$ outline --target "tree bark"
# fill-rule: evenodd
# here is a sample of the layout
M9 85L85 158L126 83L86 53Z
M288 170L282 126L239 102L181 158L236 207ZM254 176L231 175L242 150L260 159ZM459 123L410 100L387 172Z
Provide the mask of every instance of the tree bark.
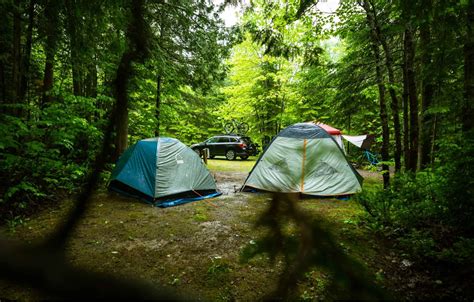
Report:
M433 131L433 115L428 113L428 109L432 106L434 91L434 87L429 68L430 67L432 58L430 48L431 37L430 26L427 22L420 29L420 35L422 54L422 67L423 77L422 81L421 120L420 124L421 126L420 149L420 168L427 168L430 164L432 160L431 150L433 142L432 129Z
M1 96L1 100L4 105L5 105L7 96L5 95L7 94L6 89L6 80L4 64L0 64L0 80L1 86L0 84ZM5 110L0 107L0 112L2 112Z
M466 38L463 51L464 51L464 103L462 107L462 113L461 117L462 121L462 129L465 134L470 133L474 127L474 112L473 108L474 104L474 0L469 0L466 11Z
M31 58L32 42L32 37L34 22L34 11L36 0L30 0L28 11L28 26L26 36L26 41L22 63L21 81L20 98L20 102L24 102L28 89L28 83L30 75L29 74Z
M45 50L46 56L44 73L43 86L43 91L42 102L39 108L44 108L51 100L51 89L53 88L54 80L54 60L56 49L57 39L57 35L59 8L59 3L55 0L48 2L45 9L46 25L45 31L46 35L46 41Z
M390 177L389 168L386 163L389 159L389 142L390 138L388 121L387 106L385 100L385 89L383 75L381 66L383 63L379 51L379 43L377 35L374 29L374 24L373 19L368 8L368 2L364 1L358 3L363 7L366 12L366 18L370 29L371 47L375 59L376 69L376 78L379 94L379 103L382 132L382 143L381 154L383 163L382 166L382 170L384 189L390 188Z
M383 181L385 189L389 188L390 184L390 177L389 168L386 163L389 159L389 128L388 121L387 106L385 100L385 89L383 75L381 65L383 64L380 56L378 43L376 34L372 27L373 23L368 11L366 11L366 15L369 27L371 27L370 33L371 37L371 48L375 59L376 69L376 78L379 94L379 102L380 114L382 130L382 143L381 154L383 163L382 165ZM363 1L362 5L367 7L367 3Z
M382 33L379 21L378 20L376 10L374 5L371 1L370 6L368 2L364 1L364 6L369 24L376 38L382 47L385 55L385 65L388 72L389 87L388 88L391 99L391 107L394 127L395 149L394 154L395 168L395 172L399 172L401 169L401 155L402 151L401 136L399 112L399 102L394 87L396 83L394 72L392 51L388 45L386 37Z
M410 158L409 154L410 150L409 133L410 133L409 126L409 88L407 72L407 56L405 52L403 52L403 93L402 97L403 115L403 131L404 129L403 137L403 143L404 165L405 171L410 170Z
M83 74L81 66L82 64L81 59L79 53L80 52L78 40L79 39L78 35L77 26L79 21L76 15L76 4L74 0L67 0L65 2L68 19L67 21L68 23L68 32L70 44L71 62L72 71L73 87L73 91L74 95L79 96L83 96Z
M117 70L116 77L114 82L116 95L116 118L114 123L116 132L115 141L115 149L114 160L117 160L126 148L128 144L128 96L127 94L128 84L132 71L132 62L144 60L148 54L148 39L146 25L144 18L144 0L132 0L131 9L131 18L127 30L128 49L123 54Z
M414 172L417 170L418 158L418 138L419 130L417 89L416 86L414 66L414 59L415 51L413 41L412 31L410 27L405 30L404 43L404 51L406 54L406 67L408 87L409 100L410 114L410 139L409 162L408 170Z
M161 97L161 90L162 78L160 74L159 76L158 74L156 83L157 83L156 95L156 99L155 116L156 120L155 137L159 137L160 135L160 117Z
M85 96L94 98L97 97L97 80L98 82L97 73L97 66L95 60L93 60L93 62L89 65L86 80L84 83L84 94Z
M12 63L12 98L11 102L18 105L19 101L21 84L21 27L21 12L20 14L21 6L21 0L16 0L14 4L13 13L13 28ZM16 108L11 112L16 115L19 115L20 110Z

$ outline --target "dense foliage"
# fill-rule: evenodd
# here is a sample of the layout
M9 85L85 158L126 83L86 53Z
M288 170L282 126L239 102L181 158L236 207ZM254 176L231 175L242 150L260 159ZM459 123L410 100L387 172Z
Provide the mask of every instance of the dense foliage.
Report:
M129 22L131 18L132 1L110 1L91 3L72 0L64 1L48 0L0 2L3 20L0 26L0 116L1 125L0 156L1 161L0 218L20 222L22 213L49 200L60 200L64 193L76 192L90 168L103 136L107 122L115 102L123 99L116 88L123 86L129 100L115 121L115 154L110 154L110 162L114 161L127 145L141 139L161 134L176 137L187 143L204 139L213 130L216 108L223 97L213 87L223 79L225 71L222 61L231 46L229 29L225 28L217 13L220 7L205 1L148 1L144 8L144 24ZM130 41L130 31L138 36L138 43ZM120 73L125 73L130 78L122 83ZM126 62L130 62L134 70L125 70Z
M112 163L128 145L140 139L159 135L175 137L188 144L201 141L211 135L223 132L223 124L233 119L247 122L250 126L249 135L259 143L274 136L283 128L293 123L314 120L328 123L350 134L375 133L378 139L372 150L380 155L384 186L366 190L357 200L366 208L370 225L394 238L417 256L457 263L473 262L468 257L474 250L473 160L474 48L474 1L443 1L437 0L407 1L357 0L341 1L337 11L325 11L314 1L253 1L246 8L240 24L234 29L225 28L212 1L187 0L147 1L144 15L145 24L132 23L132 1L98 1L18 0L0 2L3 19L0 25L0 123L0 218L15 223L30 206L61 198L62 194L74 192L87 174L104 134L108 117L115 103L121 111L114 123L115 153L109 156ZM360 150L352 149L354 159L361 155ZM129 100L121 106L120 99ZM123 82L120 72L127 75Z

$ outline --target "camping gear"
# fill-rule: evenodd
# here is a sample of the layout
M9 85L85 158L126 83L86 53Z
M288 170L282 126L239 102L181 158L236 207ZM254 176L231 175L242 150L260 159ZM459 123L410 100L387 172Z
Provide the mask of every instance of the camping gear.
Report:
M376 154L374 154L367 150L364 150L364 154L367 159L370 163L371 165L375 165L374 166L379 164L379 161Z
M109 188L124 194L139 198L160 207L166 207L217 196L221 194L217 190L215 181L197 154L191 149L176 139L163 137L141 140L127 149L119 159L111 177Z
M355 136L343 135L340 130L328 125L318 122L315 123L328 132L334 139L345 153L346 153L342 139L343 138L359 148L363 150L369 150L371 145L375 139L375 135L361 135Z
M320 126L322 128L332 136L333 138L344 152L345 152L344 146L342 140L342 133L340 130L330 126L326 124L324 124L320 122L316 122L316 125Z
M361 191L362 178L347 160L342 150L330 134L322 127L312 122L294 124L284 129L276 136L265 151L260 157L247 178L241 190L248 191L293 192L298 192L303 194L321 196L337 196L353 194Z
M371 145L375 140L375 136L373 135L360 135L356 136L342 135L343 138L359 148L363 149L364 150L369 150Z

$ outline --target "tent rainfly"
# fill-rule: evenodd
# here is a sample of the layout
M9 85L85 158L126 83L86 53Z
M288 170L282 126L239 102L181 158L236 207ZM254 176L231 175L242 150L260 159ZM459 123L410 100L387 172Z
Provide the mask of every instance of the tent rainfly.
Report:
M284 129L278 134L260 157L244 183L242 191L298 192L306 195L325 196L337 196L354 194L360 191L363 179L347 160L342 149L329 133L320 126L312 122L295 124Z
M202 162L199 156L191 149L178 140L171 138L162 137L141 140L127 149L118 161L116 166L112 173L109 189L141 199L160 207L168 207L188 202L217 196L221 194L217 189L214 179Z
M364 150L369 150L371 145L375 139L375 135L361 135L355 136L343 135L340 130L328 125L318 122L316 124L328 132L334 139L338 144L343 151L346 152L344 146L342 139L343 138L348 141L352 144Z

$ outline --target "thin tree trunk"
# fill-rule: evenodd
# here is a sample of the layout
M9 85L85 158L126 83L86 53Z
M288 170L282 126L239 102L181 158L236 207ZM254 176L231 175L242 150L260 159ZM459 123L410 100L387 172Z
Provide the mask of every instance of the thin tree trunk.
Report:
M12 98L11 102L18 105L19 101L21 84L21 28L21 17L20 13L21 7L21 0L16 0L14 5L13 22L13 29L12 66ZM15 115L19 115L19 111L17 108L12 111Z
M376 69L376 74L377 84L379 92L379 100L380 114L382 130L382 145L381 152L383 164L382 165L383 181L385 189L389 188L390 184L390 177L389 168L386 163L389 159L389 139L390 141L387 107L385 99L385 89L383 75L381 65L383 64L380 56L379 49L379 43L377 35L374 29L374 25L373 18L370 14L370 11L367 9L369 4L365 1L359 2L359 4L365 9L367 21L370 28L371 44L371 48L375 59Z
M157 83L156 95L156 99L155 116L156 120L155 137L159 137L160 135L160 117L161 97L161 90L162 78L160 74L159 76L158 74L156 83Z
M380 54L378 52L378 48L373 41L372 48L376 62L376 66L377 82L379 93L379 100L380 114L382 129L382 150L381 148L382 161L387 163L389 159L389 130L387 108L385 101L385 87L383 83L383 76L382 71L380 66L381 62ZM384 163L382 165L382 167L384 188L388 188L390 185L390 176L388 164Z
M20 102L24 102L26 94L28 90L28 85L30 65L31 59L32 41L32 37L34 22L34 8L37 0L30 0L28 11L28 24L26 40L24 51L22 66L21 84L20 95Z
M1 99L3 104L7 103L6 102L6 88L5 71L4 64L0 64L0 71L1 95ZM3 110L1 106L0 108L0 112L3 112Z
M44 73L43 86L43 91L42 102L39 108L44 108L51 100L51 89L53 88L54 80L54 60L56 48L58 23L59 5L56 1L52 1L47 4L45 9L46 23L46 41L45 50L46 56Z
M94 98L97 96L97 80L98 82L97 75L97 67L95 61L95 60L92 61L94 62L90 64L88 70L86 82L87 84L84 90L86 96Z
M420 126L421 124L420 151L420 164L421 168L427 168L431 162L431 150L433 142L432 143L433 116L427 112L432 105L434 92L434 86L432 82L432 78L430 74L429 67L431 64L431 53L430 49L431 36L429 24L425 24L420 28L420 33L422 52L422 66L423 70L422 91L422 106L421 110L422 112Z
M432 136L430 150L430 154L434 154L435 145L437 130L437 123L438 117L437 119L437 114L435 114L434 117L432 125ZM433 168L434 160L434 156L433 156L429 159L431 160L430 164Z
M474 0L470 0L467 6L466 25L466 38L464 46L464 103L462 107L462 129L465 134L472 131L474 127L474 112L473 108L474 104Z
M130 52L125 52L122 56L117 73L115 82L116 90L116 105L117 107L115 125L116 134L115 141L115 152L114 161L116 161L127 147L128 143L128 105L127 90L129 77L131 70L131 64L133 57Z
M418 107L417 92L415 79L414 62L415 49L414 49L412 33L411 29L407 28L405 31L404 44L404 51L406 52L406 56L408 89L409 96L410 116L410 139L409 162L409 171L415 172L417 170L418 154L418 136L419 132Z
M403 93L402 97L403 115L403 131L404 129L403 137L404 165L405 171L410 170L410 158L409 154L410 150L409 133L410 133L409 126L409 88L407 72L407 56L405 52L403 52Z
M74 95L79 96L84 95L83 90L83 78L81 70L81 59L79 55L78 36L77 26L78 24L78 19L76 16L76 4L74 0L67 0L65 2L68 19L68 28L67 26L70 43L71 63L72 71L73 87L73 91Z
M374 34L384 51L385 57L385 65L388 72L389 86L388 90L391 98L391 107L394 127L395 149L394 154L395 168L395 172L399 172L401 169L401 155L402 151L401 136L399 112L399 103L398 98L394 89L396 82L394 73L392 52L388 45L386 38L382 34L374 4L371 1L371 9L368 2L364 1L364 8L366 11L367 18Z

